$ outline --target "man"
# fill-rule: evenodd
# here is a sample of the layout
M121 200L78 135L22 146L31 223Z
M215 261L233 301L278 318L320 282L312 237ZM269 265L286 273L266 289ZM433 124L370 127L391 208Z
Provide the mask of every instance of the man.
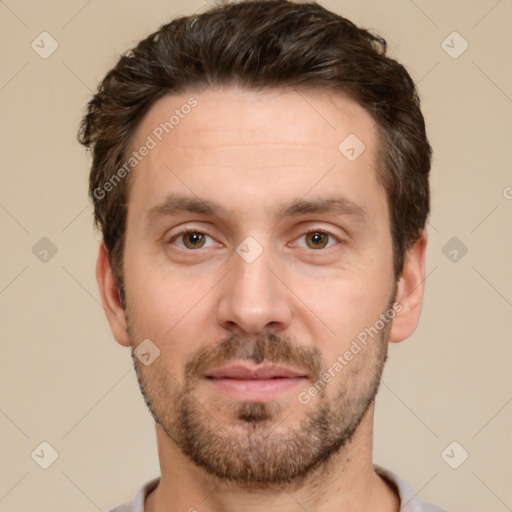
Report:
M80 141L93 151L90 192L103 238L97 261L97 277L104 306L115 340L130 349L141 390L155 422L162 476L144 484L133 502L112 510L143 512L273 510L408 512L443 510L420 501L402 479L372 463L372 428L375 398L390 343L408 338L417 325L422 305L426 242L425 224L429 211L429 174L431 153L414 84L402 65L385 56L386 42L315 3L266 0L230 3L166 24L123 56L102 82L81 124Z

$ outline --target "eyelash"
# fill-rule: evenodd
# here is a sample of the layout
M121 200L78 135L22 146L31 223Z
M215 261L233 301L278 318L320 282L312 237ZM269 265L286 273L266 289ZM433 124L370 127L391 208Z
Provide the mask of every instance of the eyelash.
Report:
M198 229L188 228L174 234L167 242L169 244L173 243L176 240L185 235L189 233L195 233L205 235L209 237L213 240L215 240L213 236L206 232ZM326 235L338 243L341 243L342 241L339 237L328 231L320 229L313 229L303 233L299 238L309 234L316 233ZM203 247L196 249L191 249L184 247L178 247L184 251L191 252L200 251ZM309 249L314 252L321 252L326 250L332 247L333 246L329 247L316 249ZM303 248L304 249L308 249L310 248Z

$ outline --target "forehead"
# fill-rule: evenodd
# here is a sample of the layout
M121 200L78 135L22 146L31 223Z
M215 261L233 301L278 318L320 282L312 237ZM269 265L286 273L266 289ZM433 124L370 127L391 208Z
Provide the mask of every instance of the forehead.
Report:
M136 130L134 146L150 134L158 143L172 140L174 144L186 146L192 142L189 138L191 130L198 135L203 146L214 143L221 137L224 143L253 145L260 143L300 143L330 150L336 149L348 126L369 144L373 143L369 136L374 127L374 121L368 112L354 101L340 94L317 89L250 90L233 87L215 88L211 86L203 90L167 95L155 102L144 117ZM279 129L286 125L285 132Z
M286 191L303 195L310 190L332 192L333 187L345 184L356 195L362 195L372 187L376 190L375 166L376 152L376 125L370 114L355 102L339 94L318 90L289 89L266 91L255 91L232 87L220 88L210 87L202 91L192 91L164 96L152 105L136 130L131 148L133 152L145 146L150 147L131 174L130 203L141 214L170 193L184 192L201 197L216 195L222 200L235 203L234 192L259 200L280 198L279 204L286 204ZM265 198L260 194L266 190Z

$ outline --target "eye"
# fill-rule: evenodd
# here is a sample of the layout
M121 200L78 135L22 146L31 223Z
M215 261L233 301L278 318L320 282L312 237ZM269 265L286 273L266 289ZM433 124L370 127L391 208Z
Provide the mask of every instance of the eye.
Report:
M306 246L299 244L299 247L312 249L316 250L323 249L330 247L329 243L329 239L334 243L330 245L332 245L339 241L335 236L330 233L324 231L317 230L306 233L299 238L299 240L305 237Z
M217 244L211 236L206 233L196 229L187 229L174 234L168 243L172 244L176 243L177 246L185 250L196 250L214 246ZM328 232L320 230L315 230L303 234L298 240L305 239L305 244L297 244L300 248L319 250L328 248L339 243L339 239L332 234ZM207 242L209 238L210 243Z
M176 234L170 239L168 243L173 243L177 240L182 240L182 244L177 244L180 248L188 250L196 250L215 245L215 243L212 243L210 245L206 245L207 237L213 242L213 238L209 235L201 231L193 229L187 229Z

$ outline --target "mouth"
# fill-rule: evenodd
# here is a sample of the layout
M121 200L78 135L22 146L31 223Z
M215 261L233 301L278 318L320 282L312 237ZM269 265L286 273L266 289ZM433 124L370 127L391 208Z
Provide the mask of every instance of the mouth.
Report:
M208 371L204 376L206 381L218 391L231 395L235 398L247 400L268 400L283 392L288 391L303 383L308 381L309 377L306 373L289 368L275 365L252 366L248 363L244 362Z

